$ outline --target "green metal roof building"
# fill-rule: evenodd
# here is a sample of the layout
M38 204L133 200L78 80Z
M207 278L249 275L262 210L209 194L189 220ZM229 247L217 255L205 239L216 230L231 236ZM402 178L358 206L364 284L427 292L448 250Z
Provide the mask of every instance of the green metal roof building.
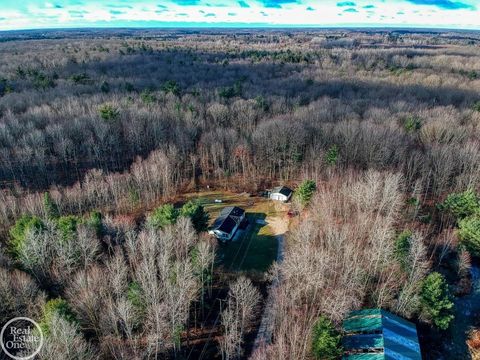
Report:
M405 320L393 314L381 309L363 309L365 310L354 311L350 313L343 323L343 327L345 334L343 338L343 346L345 350L344 360L421 360L422 358L415 324Z

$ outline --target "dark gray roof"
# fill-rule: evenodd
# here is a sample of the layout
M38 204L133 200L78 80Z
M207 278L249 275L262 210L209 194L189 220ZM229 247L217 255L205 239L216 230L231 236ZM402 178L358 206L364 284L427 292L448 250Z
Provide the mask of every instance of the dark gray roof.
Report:
M275 187L272 191L272 193L279 193L283 195L288 197L293 192L292 189L289 188L285 186L278 186L280 187Z
M245 212L244 210L238 207L234 206L230 206L223 208L220 214L220 216L226 216L241 217Z
M241 220L240 219L245 212L242 208L229 206L224 208L221 212L219 217L215 221L212 227L213 229L221 231L226 233L230 233Z

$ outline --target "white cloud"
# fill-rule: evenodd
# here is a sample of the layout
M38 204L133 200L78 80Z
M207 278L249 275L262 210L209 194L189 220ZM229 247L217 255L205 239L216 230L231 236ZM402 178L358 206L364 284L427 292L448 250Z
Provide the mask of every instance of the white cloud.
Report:
M446 10L432 5L415 5L411 1L424 2L428 0L366 1L349 1L348 7L337 6L338 1L329 0L319 1L308 0L295 2L287 0L244 0L250 7L241 7L238 1L226 0L209 1L179 0L158 3L158 1L98 2L93 0L63 1L59 0L46 2L30 0L22 2L6 0L6 9L1 12L4 20L0 20L0 29L90 26L112 22L117 26L145 22L161 26L162 23L216 23L233 23L283 25L300 26L304 25L317 26L396 26L480 28L480 10L467 8L452 10ZM195 5L185 5L191 3Z

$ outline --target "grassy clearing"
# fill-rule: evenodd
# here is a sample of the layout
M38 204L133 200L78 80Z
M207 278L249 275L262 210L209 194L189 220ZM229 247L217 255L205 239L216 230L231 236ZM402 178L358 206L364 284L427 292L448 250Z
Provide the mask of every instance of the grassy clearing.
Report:
M248 219L250 224L239 237L237 241L228 242L224 244L220 242L217 251L217 264L224 267L228 271L258 271L263 272L267 271L276 258L278 245L275 236L279 232L274 225L285 216L287 210L285 206L274 202L265 198L255 197L251 197L247 194L238 194L226 192L215 191L211 192L194 193L185 195L188 200L195 200L200 202L210 214L210 222L212 223L219 214L222 208L226 206L237 206L246 210ZM257 223L257 220L265 220L264 224ZM223 203L215 203L215 199L220 199Z
M273 215L277 212L273 203L273 202L265 198L257 197L251 197L246 193L236 194L236 193L216 191L211 192L191 193L185 195L186 200L195 200L202 204L209 213L212 222L219 214L222 209L227 206L237 206L242 208L248 212L263 213L268 217ZM215 203L215 199L222 200L222 203Z
M265 220L265 215L261 213L248 213L247 217L249 221L249 226L244 231L237 241L222 244L221 242L217 250L218 258L218 264L222 266L229 271L259 271L263 272L267 271L276 258L277 252L277 241L273 235L266 229L269 225L258 224L255 220Z

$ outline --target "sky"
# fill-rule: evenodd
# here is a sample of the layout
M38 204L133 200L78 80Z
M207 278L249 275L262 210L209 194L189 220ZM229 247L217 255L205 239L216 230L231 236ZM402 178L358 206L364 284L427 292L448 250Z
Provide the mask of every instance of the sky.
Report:
M186 27L190 26L217 27L274 27L278 26L355 27L412 27L468 29L480 29L480 0L168 0L164 1L160 0L59 0L55 1L29 0L0 0L0 30L51 28L104 27Z

